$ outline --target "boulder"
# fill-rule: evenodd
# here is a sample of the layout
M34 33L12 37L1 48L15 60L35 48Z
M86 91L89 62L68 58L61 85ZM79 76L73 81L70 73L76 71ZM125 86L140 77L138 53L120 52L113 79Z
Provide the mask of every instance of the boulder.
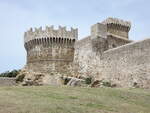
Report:
M43 85L43 80L44 74L38 73L30 73L26 74L26 75L22 83L23 86L27 86L36 85Z
M69 86L84 86L85 84L85 80L72 77L71 77L70 81L66 84Z

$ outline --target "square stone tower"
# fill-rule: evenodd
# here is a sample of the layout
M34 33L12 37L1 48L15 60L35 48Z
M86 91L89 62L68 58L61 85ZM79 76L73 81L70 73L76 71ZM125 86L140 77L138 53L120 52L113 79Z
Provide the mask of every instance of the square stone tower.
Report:
M93 39L97 37L106 38L107 38L107 26L106 25L101 23L98 23L91 26L91 39Z

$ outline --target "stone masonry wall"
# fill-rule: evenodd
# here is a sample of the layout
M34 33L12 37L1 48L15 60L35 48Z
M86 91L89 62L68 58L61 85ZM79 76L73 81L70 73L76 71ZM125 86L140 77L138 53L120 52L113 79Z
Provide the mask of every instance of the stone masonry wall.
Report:
M45 74L44 73L46 74L53 75L57 73L64 75L72 75L69 73L72 65L72 62L60 61L37 61L39 62L27 63L29 64L25 67L28 71L33 72L41 73Z
M118 84L122 87L131 87L135 85L140 87L149 88L150 88L149 84L150 84L150 44L150 39L148 39L141 41L132 43L116 48L106 51L105 51L100 60L101 61L100 65L102 65L101 71L102 77L99 77L102 79L103 77L108 80L112 81L117 84Z
M128 43L133 42L127 39L122 39L121 37L112 35L108 35L107 41L108 47L108 49L116 48L116 47L124 45Z
M150 88L149 83L150 85L150 39L147 39L142 41L130 43L119 47L104 51L101 55L101 52L93 50L93 46L91 40L87 38L85 39L82 40L88 40L87 43L81 45L83 46L77 46L80 42L77 43L76 48L74 62L79 65L77 65L79 73L77 73L81 76L91 76L95 79L101 80L105 80L110 81L110 82L115 84L120 87L133 87L133 86L137 87Z
M92 49L91 46L92 48L91 41L90 37L87 37L82 40L76 42L75 46L75 50L74 63L75 64L74 67L77 73L75 74L82 75L83 77L84 72L85 74L88 67L88 65L83 64L86 63L88 64L89 60L88 62L89 59L87 58L90 56L87 56L91 53Z
M49 43L49 42L47 39L45 42L39 43L33 43L32 48L30 45L30 47L27 51L27 63L26 67L27 67L29 71L37 72L42 73L50 73L55 71L56 72L61 73L68 72L67 69L73 61L74 55L74 41L72 40L68 41L68 43L67 44L67 40L63 42L63 40L57 41L53 41L53 43Z
M144 41L134 42L128 40L128 34L132 24L128 21L124 21L119 19L113 18L109 18L101 23L94 24L91 28L91 35L81 40L77 41L78 37L78 30L73 28L69 31L66 30L66 27L60 27L56 30L52 27L47 27L43 31L41 27L33 31L32 28L29 31L25 32L24 39L24 45L27 52L27 65L24 67L29 71L47 74L48 76L53 75L80 76L90 76L95 79L102 80L106 80L117 85L121 87L137 87L150 88L149 83L150 85L150 39L142 40ZM51 78L53 82L53 76Z
M99 62L99 54L102 52L98 49L101 48L98 46L104 46L100 44L96 44L98 43L96 42L100 43L98 42L98 38L96 41L92 42L91 38L89 37L91 36L87 37L81 40L76 42L75 47L74 65L74 69L75 69L77 73L75 73L79 75L77 76L95 76L96 69L93 69L97 63L95 62ZM93 47L93 42L96 46Z
M31 71L41 73L45 73L49 74L57 72L58 73L66 73L66 75L69 71L68 67L70 67L73 61L74 57L74 44L78 37L78 30L76 29L71 28L70 32L66 30L66 27L61 27L60 25L58 29L54 29L52 25L51 27L46 27L46 29L42 31L42 27L41 27L37 29L36 27L34 31L33 32L32 28L24 34L24 45L27 52L27 62L26 66L25 66L28 71Z
M72 40L67 40L63 41L62 39L58 40L60 39L56 40L55 38L45 38L47 39L43 39L45 40L43 41L39 39L37 41L33 40L32 39L32 44L27 43L26 47L27 49L27 63L30 63L40 61L46 60L49 61L53 61L57 60L62 61L71 61L73 60L74 52L74 42L76 41Z
M0 77L0 86L9 86L16 85L15 78L2 77Z

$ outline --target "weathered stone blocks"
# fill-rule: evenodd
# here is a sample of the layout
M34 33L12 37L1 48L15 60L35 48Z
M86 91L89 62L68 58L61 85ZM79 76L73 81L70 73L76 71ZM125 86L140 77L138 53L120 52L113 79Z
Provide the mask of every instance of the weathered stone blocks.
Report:
M128 39L128 34L131 27L131 23L129 22L114 18L109 18L101 23L94 24L91 28L91 35L81 40L77 41L78 34L77 33L77 29L71 29L71 31L66 31L65 27L59 27L59 30L54 30L53 27L47 27L45 31L40 28L34 31L31 29L25 33L25 43L24 45L27 51L27 64L25 67L26 70L32 73L40 73L45 76L39 79L43 84L61 84L59 76L68 76L66 77L72 76L77 78L84 77L90 77L97 82L93 82L97 87L98 81L108 81L112 86L123 87L135 87L150 88L150 43L150 39L144 40L145 41L133 42ZM37 75L32 74L33 78L36 78ZM72 81L79 80L74 78ZM70 84L72 83L70 80Z

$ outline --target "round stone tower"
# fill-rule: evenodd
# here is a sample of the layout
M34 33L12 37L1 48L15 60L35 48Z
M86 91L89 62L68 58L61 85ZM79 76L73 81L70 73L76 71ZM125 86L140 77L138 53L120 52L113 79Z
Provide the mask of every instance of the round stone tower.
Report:
M75 42L78 38L78 30L76 29L71 28L70 32L66 30L66 27L64 27L58 26L60 27L56 30L55 30L52 25L51 27L46 27L45 30L42 30L42 27L41 27L37 29L36 27L34 31L33 32L32 28L24 34L24 45L27 52L27 61L26 68L30 71L44 73L58 72L63 73L67 72L73 61L74 57L74 44Z

